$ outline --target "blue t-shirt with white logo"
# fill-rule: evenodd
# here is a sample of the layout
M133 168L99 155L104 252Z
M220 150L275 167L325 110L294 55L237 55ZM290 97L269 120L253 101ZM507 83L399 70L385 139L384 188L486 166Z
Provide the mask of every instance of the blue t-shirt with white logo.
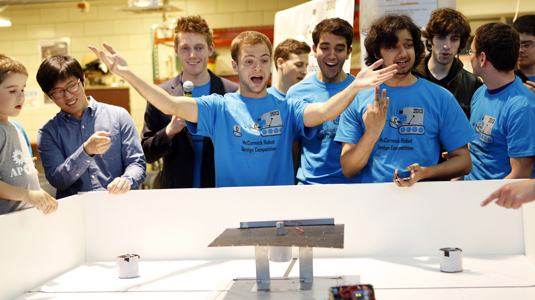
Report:
M347 178L342 172L340 161L341 149L341 144L334 142L340 118L338 116L335 120L325 122L317 127L315 136L310 139L301 139L302 145L302 150L300 162L300 166L297 173L297 179L304 184L326 184L357 183L357 178ZM343 90L353 82L355 78L353 75L348 74L348 77L343 81L336 83L325 83L318 80L316 75L309 76L289 89L287 96L302 99L310 103L327 102L330 98Z
M191 133L210 137L214 144L215 156L216 187L280 185L294 185L291 149L294 137L299 134L309 136L313 134L314 128L305 128L303 122L303 114L307 103L298 99L283 99L268 93L267 97L257 98L250 98L244 97L237 93L228 93L223 96L215 94L196 98L198 109L198 123L187 122L188 129Z
M472 161L472 168L471 173L465 176L465 180L503 179L511 172L510 157L522 157L535 156L535 96L522 82L520 78L516 77L515 81L504 89L496 93L490 93L485 85L479 88L472 97L470 123L476 135L470 144L470 153Z
M386 96L390 98L386 122L382 132L372 151L366 166L354 177L359 177L363 183L389 182L393 180L395 169L403 171L412 164L417 163L421 166L431 166L437 164L440 151L441 142L447 151L453 151L469 143L473 136L466 116L453 95L445 89L422 78L418 78L417 82L409 86L403 87L391 87L381 84L380 90L387 89ZM359 93L356 98L342 114L335 142L357 144L365 131L365 126L362 118L369 103L373 103L375 96L375 89L367 89Z

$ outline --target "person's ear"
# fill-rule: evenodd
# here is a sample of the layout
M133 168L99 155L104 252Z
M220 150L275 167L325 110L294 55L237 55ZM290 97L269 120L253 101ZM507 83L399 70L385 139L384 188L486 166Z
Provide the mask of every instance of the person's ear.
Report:
M281 58L277 58L276 62L277 66L277 69L281 69L282 66L284 62L285 61Z
M316 45L312 45L312 49L314 53L314 57L317 58Z
M487 60L485 52L481 52L478 57L477 56L478 62L479 62L481 67L485 66L489 61Z
M238 67L237 63L233 60L231 62L233 70L236 72L238 72Z
M213 42L209 45L209 56L213 56L211 55L213 54L215 50L215 46Z
M347 51L347 56L346 60L349 59L349 56L352 52L352 47L349 47Z

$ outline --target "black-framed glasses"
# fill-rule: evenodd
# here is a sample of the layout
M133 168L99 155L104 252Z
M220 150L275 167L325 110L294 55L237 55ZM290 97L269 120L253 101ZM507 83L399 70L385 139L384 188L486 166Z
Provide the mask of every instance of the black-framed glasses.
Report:
M524 41L520 43L520 48L525 51L529 50L535 46L535 42L531 41Z
M68 86L64 89L57 90L53 92L48 94L51 98L55 100L59 100L63 99L65 95L65 91L67 91L71 94L76 93L79 89L80 78L79 80L78 78L77 82L72 84Z

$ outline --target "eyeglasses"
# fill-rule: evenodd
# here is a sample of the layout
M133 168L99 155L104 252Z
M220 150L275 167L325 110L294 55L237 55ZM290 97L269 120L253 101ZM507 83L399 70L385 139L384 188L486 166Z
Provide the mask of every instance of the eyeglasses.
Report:
M525 41L520 43L520 48L525 51L527 51L534 47L535 46L535 42L531 41Z
M76 93L79 89L80 78L79 80L78 78L77 82L72 84L68 86L64 89L57 90L53 92L48 94L51 98L55 100L59 100L63 99L65 95L65 91L67 91L71 94Z

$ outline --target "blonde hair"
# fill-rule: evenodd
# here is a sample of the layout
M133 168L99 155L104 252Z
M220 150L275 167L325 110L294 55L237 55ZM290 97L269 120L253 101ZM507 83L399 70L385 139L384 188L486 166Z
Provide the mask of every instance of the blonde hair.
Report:
M21 62L3 54L0 54L0 84L2 84L5 79L10 75L15 74L22 74L28 76L28 72L27 70Z

